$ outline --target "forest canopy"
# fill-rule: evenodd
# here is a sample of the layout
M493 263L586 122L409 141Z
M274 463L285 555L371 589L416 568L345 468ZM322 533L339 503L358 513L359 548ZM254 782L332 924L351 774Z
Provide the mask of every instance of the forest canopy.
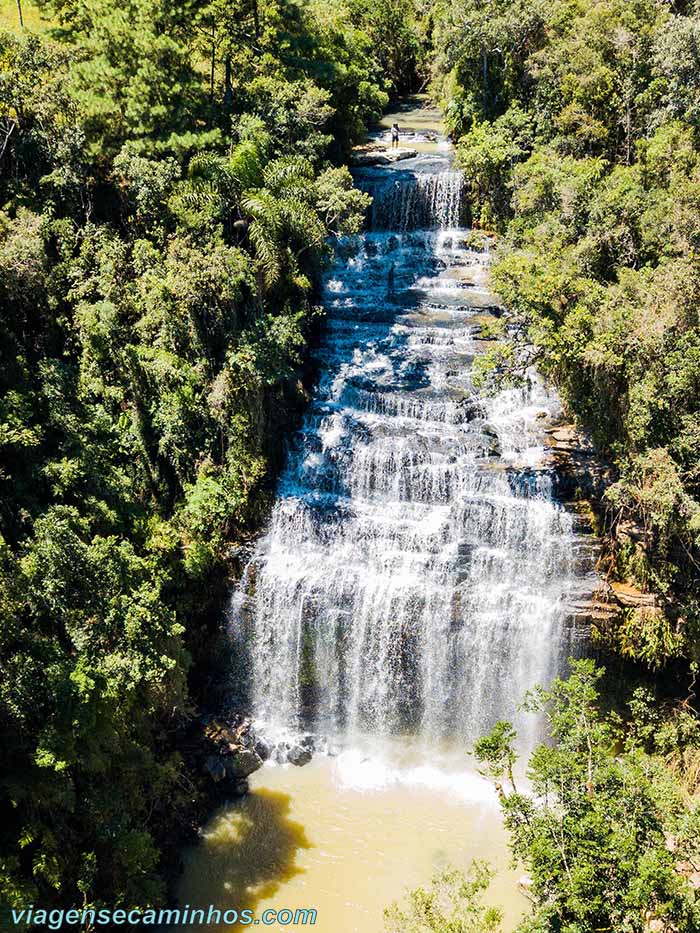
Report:
M484 388L537 364L611 464L615 479L605 497L610 575L657 594L654 611L630 609L604 645L650 669L700 660L700 37L700 6L659 0L273 0L42 0L39 7L20 1L25 27L0 30L0 550L0 904L131 907L165 902L168 848L190 819L201 790L183 757L182 740L208 689L204 654L240 545L262 521L280 454L279 440L306 398L308 347L319 325L318 284L335 237L360 231L368 199L352 185L346 156L391 101L431 80L466 172L473 223L500 235L493 280L510 313L506 340L485 356ZM699 743L694 715L672 732L660 717L620 764L601 717L595 759L605 788L636 781L652 801L658 757L693 757ZM520 853L538 845L554 816L513 791L508 811ZM576 762L542 752L535 765L571 779L571 799L600 829L600 809L587 799ZM669 858L663 853L646 880L669 885L673 916L683 918ZM561 891L560 865L540 864L540 894ZM646 831L652 855L663 850L661 816ZM640 857L627 837L612 862ZM471 882L478 896L487 876L478 866ZM521 822L534 811L535 831L526 839ZM566 686L541 703L566 699ZM650 718L651 700L634 707Z
M613 0L450 0L435 11L435 88L442 99L468 181L474 222L503 234L493 272L494 286L511 312L509 341L491 351L481 363L484 384L496 386L534 364L557 386L570 412L590 431L599 454L612 464L613 480L605 496L604 529L609 540L606 575L656 594L656 606L628 609L621 625L598 633L602 646L656 669L679 658L700 658L700 330L698 326L700 207L700 8L697 3Z
M408 0L294 3L285 1L46 0L38 10L22 0L25 28L0 31L0 304L3 316L0 368L0 741L5 758L0 781L0 902L4 905L153 905L165 898L163 849L187 824L200 790L177 749L207 686L200 655L218 615L237 543L260 521L281 449L276 440L303 401L305 350L318 322L317 284L333 238L360 229L368 198L354 188L343 157L419 66Z

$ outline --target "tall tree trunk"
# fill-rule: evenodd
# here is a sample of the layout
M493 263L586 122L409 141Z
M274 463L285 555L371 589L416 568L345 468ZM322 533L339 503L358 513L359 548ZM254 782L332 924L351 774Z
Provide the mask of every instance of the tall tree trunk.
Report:
M20 29L24 29L23 11L22 10L21 0L17 0L17 5L19 17Z
M254 22L254 27L256 42L260 39L260 24L259 15L258 0L252 0L252 10Z
M226 108L231 108L233 105L233 90L231 82L231 61L229 56L227 56L225 62L225 86L223 102Z
M216 37L216 27L212 25L211 63L210 64L210 103L213 103L214 97L215 71L216 43L215 39Z

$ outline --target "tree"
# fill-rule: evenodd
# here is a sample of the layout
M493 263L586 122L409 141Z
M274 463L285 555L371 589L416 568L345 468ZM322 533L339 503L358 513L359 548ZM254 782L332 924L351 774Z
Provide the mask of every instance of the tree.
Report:
M429 888L418 888L410 892L406 908L396 903L385 911L385 928L388 933L500 933L502 916L499 910L482 904L482 895L487 890L493 873L486 863L475 860L466 876L456 869L447 869L433 878Z
M520 926L523 931L575 930L584 933L605 929L643 931L654 916L683 930L696 929L700 919L700 905L677 868L677 857L666 842L671 833L683 847L691 843L697 858L697 840L687 834L697 815L697 806L688 806L664 765L635 748L621 755L615 751L615 723L600 712L598 686L604 671L588 659L571 662L571 675L565 680L557 678L548 691L538 686L526 699L527 711L545 716L549 741L536 747L528 764L529 792L518 792L510 776L508 791L500 790L501 803L514 857L525 865L530 877L531 916ZM476 756L496 778L507 776L515 758L513 729L501 723L475 747Z

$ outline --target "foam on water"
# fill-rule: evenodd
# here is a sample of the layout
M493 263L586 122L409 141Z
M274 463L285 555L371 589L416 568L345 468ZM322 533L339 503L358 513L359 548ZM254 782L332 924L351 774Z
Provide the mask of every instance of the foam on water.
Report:
M493 784L472 771L464 770L446 770L441 765L421 764L409 767L399 767L387 757L380 754L368 755L365 750L353 749L342 753L335 761L334 777L340 788L369 792L390 788L395 785L425 789L447 795L459 802L487 807L494 810L498 808L498 800L494 792Z

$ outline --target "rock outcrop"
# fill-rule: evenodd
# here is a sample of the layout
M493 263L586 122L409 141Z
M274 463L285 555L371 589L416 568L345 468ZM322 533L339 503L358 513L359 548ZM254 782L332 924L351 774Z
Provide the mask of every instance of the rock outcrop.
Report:
M622 607L635 609L640 608L653 608L658 605L657 598L654 593L644 592L628 583L616 582L611 582L610 587L613 599Z
M612 468L604 463L595 452L590 438L572 424L562 422L545 428L557 496L575 512L582 523L589 526L591 546L597 549L596 567L605 578L593 596L571 605L572 616L577 623L590 625L600 645L614 647L617 642L617 631L632 612L642 618L663 617L669 606L660 595L640 589L632 580L615 579L625 575L617 555L624 550L644 551L648 546L648 534L642 526L628 516L612 521L603 494L616 477Z
M396 148L392 149L381 145L370 144L364 146L356 147L353 151L350 160L352 166L359 167L364 167L378 165L388 165L396 162L414 158L418 155L417 150L409 148Z
M203 724L203 744L204 755L202 769L223 793L240 795L247 792L248 788L247 778L262 766L267 744L256 736L249 721L244 719L233 723L228 723L213 719L207 719Z
M312 753L310 749L300 745L296 745L291 747L287 754L287 760L292 764L296 766L302 766L310 762L312 758Z

